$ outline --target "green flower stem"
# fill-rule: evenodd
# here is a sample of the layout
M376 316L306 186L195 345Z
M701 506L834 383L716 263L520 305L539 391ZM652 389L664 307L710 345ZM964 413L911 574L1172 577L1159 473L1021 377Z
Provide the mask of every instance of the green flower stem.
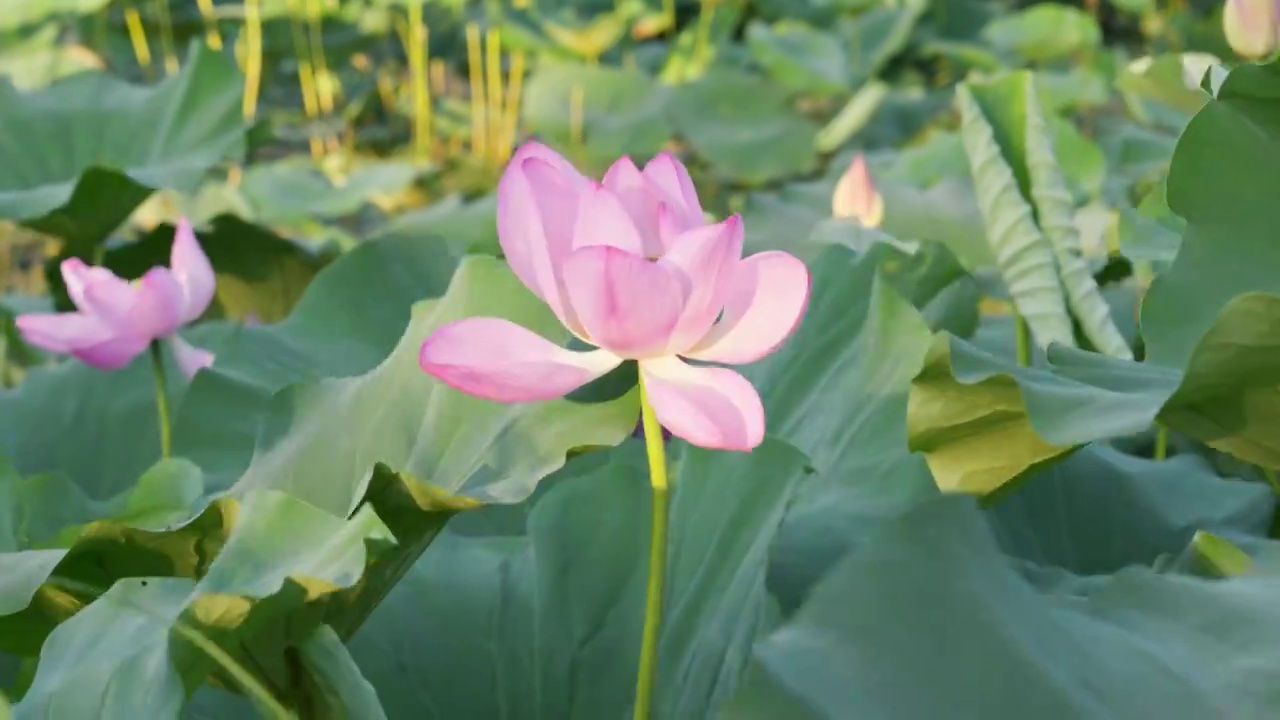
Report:
M1017 365L1020 367L1030 367L1031 353L1030 343L1031 345L1030 330L1026 320L1021 314L1015 312L1016 334L1016 353Z
M668 501L669 493L664 439L654 411L648 400L642 375L639 382L642 422L650 471L652 495L652 515L645 613L633 716L634 720L648 720L658 662L657 650L663 602L666 557Z
M171 455L171 430L166 377L160 340L153 340L150 346L150 352L155 383L155 392L160 438L162 459L169 459Z
M1168 455L1168 451L1169 431L1167 427L1161 424L1157 424L1157 430L1155 446L1152 458L1156 461L1164 461Z

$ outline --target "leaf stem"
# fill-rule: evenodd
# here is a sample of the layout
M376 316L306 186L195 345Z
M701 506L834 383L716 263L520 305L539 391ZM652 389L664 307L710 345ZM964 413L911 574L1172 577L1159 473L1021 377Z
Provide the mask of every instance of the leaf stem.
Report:
M169 459L171 455L171 430L166 375L160 342L159 340L153 340L150 346L150 353L155 384L155 391L162 459Z
M1157 431L1153 456L1153 460L1158 461L1164 461L1168 455L1168 451L1169 431L1167 427L1161 424L1157 424Z
M649 402L642 375L639 381L642 423L650 471L652 498L652 514L648 574L643 631L633 716L634 720L647 720L650 715L651 700L658 663L657 649L663 602L666 557L668 500L669 494L664 438L653 408Z
M1015 312L1016 334L1016 353L1017 365L1020 367L1026 367L1030 366L1031 354L1031 350L1030 346L1031 342L1029 327L1024 317L1019 313Z

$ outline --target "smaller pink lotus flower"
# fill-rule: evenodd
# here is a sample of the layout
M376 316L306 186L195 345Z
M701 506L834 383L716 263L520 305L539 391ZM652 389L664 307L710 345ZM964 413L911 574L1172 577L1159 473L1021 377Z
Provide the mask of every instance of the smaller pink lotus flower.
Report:
M877 228L884 219L884 200L875 187L864 156L860 153L854 157L849 167L839 180L833 193L832 204L833 216L837 218L854 218L866 227Z
M808 303L809 275L804 263L785 252L764 252L743 259L743 228L739 216L708 225L686 168L673 156L663 152L641 170L626 156L615 162L600 183L586 178L557 153L538 143L526 143L516 152L498 186L498 236L507 260L517 277L551 308L570 333L599 349L588 352L569 351L506 319L471 317L440 327L422 346L419 363L426 372L464 393L502 402L523 402L558 398L607 373L626 360L637 360L643 388L660 424L675 435L701 447L748 451L763 441L765 422L761 400L749 381L731 369L688 364L685 360L744 365L772 353L798 325Z
M68 258L60 266L68 294L78 310L64 313L31 313L20 315L15 324L26 342L50 352L71 354L91 366L105 370L120 369L145 351L153 340L169 338L180 369L189 377L213 362L213 354L184 342L176 333L182 326L195 320L208 308L214 296L215 278L210 262L197 241L189 223L183 218L177 226L169 267L154 267L136 282L126 281L105 268L87 265L78 258Z

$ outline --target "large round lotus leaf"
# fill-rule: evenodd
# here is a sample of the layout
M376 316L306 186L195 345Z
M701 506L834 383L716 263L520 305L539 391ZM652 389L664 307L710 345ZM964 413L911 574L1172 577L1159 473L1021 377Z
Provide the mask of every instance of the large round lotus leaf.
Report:
M88 257L94 246L120 225L155 188L171 188L186 192L193 191L210 168L227 159L237 158L244 152L244 129L240 114L241 78L231 58L194 43L182 72L153 87L132 86L102 72L72 76L37 92L23 93L0 81L0 156L0 219L16 220L67 241L66 253Z
M631 154L642 158L659 152L671 134L671 127L663 113L668 91L640 70L559 62L541 63L528 79L524 88L523 119L531 131L564 150L569 158L585 165L587 170L602 170L620 155ZM569 109L581 107L581 138L574 137L573 113Z
M667 107L677 133L685 138L696 152L727 178L747 184L758 184L803 173L810 169L816 161L814 146L817 127L791 107L789 95L785 90L744 72L727 69L714 69L698 81L674 88Z

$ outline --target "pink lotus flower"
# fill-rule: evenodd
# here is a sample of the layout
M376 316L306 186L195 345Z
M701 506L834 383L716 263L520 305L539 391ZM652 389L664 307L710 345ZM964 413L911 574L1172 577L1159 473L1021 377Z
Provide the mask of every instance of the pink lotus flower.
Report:
M136 282L126 281L105 268L89 266L77 258L68 258L60 266L68 294L77 308L75 312L22 314L16 320L16 326L27 343L55 353L67 353L98 369L111 370L122 368L148 348L153 340L169 338L180 369L189 377L213 362L214 354L188 344L176 335L177 329L195 320L207 309L214 295L215 277L209 261L197 241L189 223L184 218L178 224L172 249L170 267L154 267Z
M859 221L863 226L871 228L878 227L883 220L884 214L884 200L876 189L863 154L857 154L849 167L839 180L833 193L832 204L833 216L837 218L853 218Z
M748 381L732 369L690 365L683 359L730 364L751 363L773 352L797 326L808 304L809 275L804 263L787 253L773 251L742 258L743 228L738 215L708 226L686 168L670 154L660 154L641 170L626 156L617 161L599 183L582 176L568 161L543 145L528 142L517 151L498 185L498 236L511 270L554 312L571 334L600 349L582 353L564 349L520 326L500 318L470 317L441 327L424 344L419 358L423 370L465 393L502 402L526 402L561 397L629 360L637 360L648 399L661 425L692 444L715 449L750 450L762 441L766 424L760 397Z

